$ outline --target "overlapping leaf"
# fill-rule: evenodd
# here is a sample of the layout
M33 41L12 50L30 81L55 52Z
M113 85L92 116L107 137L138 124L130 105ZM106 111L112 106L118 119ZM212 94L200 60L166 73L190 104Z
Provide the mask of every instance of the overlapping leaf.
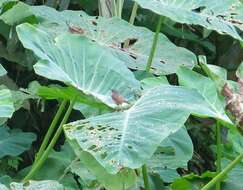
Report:
M17 156L25 151L29 149L32 143L36 138L36 136L32 133L26 133L19 131L12 131L10 132L8 128L0 126L0 158L4 157L5 156Z
M83 33L83 35L95 41L101 45L107 47L120 59L132 69L144 70L145 68L152 44L154 33L143 27L137 27L130 24L123 20L116 18L112 18L92 17L81 11L68 11L58 12L54 9L42 6L37 7L32 7L33 13L37 16L41 23L40 27L43 27L54 35L56 35L60 33L69 32L69 27L78 27ZM159 34L158 45L152 67L152 71L157 74L169 74L174 73L180 65L184 65L191 69L196 63L196 58L193 53L183 48L178 47L171 43L165 35ZM130 38L132 42L128 48L122 48L124 43L124 42Z
M135 78L132 72L128 70L124 64L105 48L86 38L78 35L67 34L59 36L53 42L53 38L44 31L36 28L28 24L23 24L17 27L17 31L21 41L25 47L32 50L40 59L34 67L36 73L47 78L61 81L78 89L87 95L91 95L111 107L117 107L111 96L111 91L112 89L116 90L129 101L133 101L135 92L139 90L140 86L139 82Z
M190 136L189 136L185 127L182 127L182 128L162 141L160 145L157 149L155 153L152 157L148 162L147 165L150 169L150 172L154 173L158 173L164 181L168 182L172 182L174 179L179 177L179 175L176 170L177 168L182 167L180 168L185 167L187 166L187 162L192 158L193 152L193 145Z
M202 26L210 30L214 30L222 34L227 34L233 37L242 41L243 40L237 31L236 27L241 28L243 24L242 19L242 12L238 11L243 9L243 5L241 1L237 0L227 0L220 2L220 4L218 0L185 0L187 1L175 0L172 1L168 0L134 0L142 7L150 10L156 13L167 17L177 22L182 23Z
M0 117L4 117L9 118L11 117L14 111L14 108L12 96L10 90L6 89L0 89Z
M131 107L131 108L123 112L117 112L98 116L68 124L65 126L65 132L68 139L72 141L76 141L81 149L90 153L95 157L97 161L111 173L116 173L124 167L137 168L144 164L153 154L161 142L163 140L171 134L181 128L191 112L199 115L214 116L214 112L198 92L180 87L166 85L162 85L149 90Z
M224 107L225 109L225 103L222 97L218 94L216 85L213 81L206 77L202 75L190 70L186 68L180 68L177 72L177 74L179 78L179 83L184 86L195 89L203 96L205 100L214 112L213 117L221 120L226 123L231 124L232 124L232 122L228 117L225 112Z

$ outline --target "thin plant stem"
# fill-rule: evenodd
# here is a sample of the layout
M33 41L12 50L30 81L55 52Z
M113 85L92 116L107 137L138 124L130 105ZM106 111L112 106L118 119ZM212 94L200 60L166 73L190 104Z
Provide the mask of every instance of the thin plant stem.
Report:
M237 164L243 159L243 152L239 155L227 166L219 173L208 183L200 190L208 190L212 188L217 182L222 180Z
M135 2L133 6L132 12L129 20L129 23L133 25L136 17L138 8L138 4ZM128 48L129 46L129 44L130 40L126 40L124 46L124 48Z
M113 16L118 16L117 9L117 5L116 0L112 0L112 6L113 12Z
M76 99L76 96L70 103L70 104L59 127L56 132L50 143L43 154L36 163L31 170L23 180L24 183L31 179L41 167L44 163L48 157L49 154L52 149L57 141L62 131L63 127L63 126L67 121L70 115Z
M39 150L35 159L33 166L35 165L35 164L39 159L45 150L52 134L53 134L55 128L61 116L61 115L63 112L67 103L67 100L63 100L60 105L56 114L46 134Z
M158 41L159 34L163 20L163 17L161 16L160 15L159 20L156 28L156 32L154 36L153 42L150 53L147 63L146 67L146 71L149 72L151 68L152 63L155 53Z
M221 171L221 159L222 155L221 140L221 128L220 123L217 119L216 126L216 137L217 147L216 145L217 149L217 153L216 168L217 173L220 173ZM219 180L216 184L216 190L221 190L221 184Z
M123 8L124 0L118 0L117 7L117 11L118 15L116 15L120 18L122 18L122 12Z
M143 165L142 167L142 171L144 183L144 186L145 190L151 190L149 183L148 174L146 165Z

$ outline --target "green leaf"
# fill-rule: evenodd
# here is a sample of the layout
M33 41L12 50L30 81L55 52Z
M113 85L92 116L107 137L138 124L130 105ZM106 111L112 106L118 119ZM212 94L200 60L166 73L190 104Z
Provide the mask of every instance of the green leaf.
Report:
M85 32L83 35L95 41L101 45L107 48L129 67L138 70L145 70L146 65L150 52L154 35L155 34L146 28L134 26L125 21L115 17L111 18L95 17L89 16L85 13L81 11L68 11L58 12L54 9L42 6L32 7L34 13L38 18L41 24L39 27L42 27L50 32L54 36L58 34L67 32L70 33L68 25L78 27ZM159 35L157 50L153 62L151 71L156 74L168 74L175 73L178 67L182 65L192 68L197 62L195 55L191 52L184 48L178 47L171 43L167 37L161 33ZM122 44L130 38L132 42L128 48L122 48Z
M135 182L136 178L136 175L134 171L130 169L124 168L126 169L122 169L116 174L111 174L106 171L105 168L100 165L92 155L87 152L83 151L79 148L79 146L75 141L71 141L71 144L76 154L80 159L81 164L83 164L97 179L106 189L111 190L120 190L127 189L132 186ZM76 174L77 174L82 178L83 178L82 174L84 174L78 170L80 170L83 168L76 168ZM82 165L78 166L81 167Z
M239 78L243 78L243 61L238 68L236 72L237 77Z
M243 4L236 0L228 0L218 4L218 0L188 0L184 1L178 0L171 1L163 0L158 1L156 0L134 0L143 8L148 9L156 13L167 17L175 21L183 24L198 25L202 26L209 30L214 30L221 34L227 34L239 40L243 40L237 31L238 25L233 23L238 20L236 15L241 14L242 16L242 12L237 13L237 9L242 8ZM238 22L241 22L240 18Z
M55 80L59 80L80 90L85 94L91 95L111 107L117 107L117 106L111 97L111 90L114 89L118 91L128 101L134 101L134 92L140 89L139 83L135 78L131 71L128 70L124 64L105 48L82 36L67 34L59 36L54 41L47 33L28 24L22 24L17 27L17 31L20 39L25 47L32 50L41 59L34 66L35 72L40 75Z
M0 117L4 117L9 118L11 117L14 111L14 108L12 96L10 90L6 89L1 89L0 92Z
M174 182L172 181L179 177L179 175L176 170L176 169L180 167L180 168L187 167L187 162L192 158L193 152L193 145L190 136L189 136L185 127L183 127L168 137L164 140L163 140L150 160L148 161L147 166L150 168L150 172L154 173L158 173L165 182ZM172 151L169 151L168 148L172 148ZM167 152L166 150L167 147Z
M7 74L7 72L1 64L0 65L0 77Z
M242 174L243 168L243 163L241 162L235 167L227 174L227 178L223 181L222 186L222 190L238 190L243 188L243 181L242 183L243 176L243 172ZM222 160L222 167L224 168L233 160L229 160L225 158L223 159Z
M36 135L32 133L26 133L18 131L12 130L11 132L8 128L4 127L0 127L0 158L1 158L8 155L9 156L15 156L19 155L25 151L29 149L33 141L35 141L36 137Z
M8 188L4 185L0 183L0 190L8 190Z
M14 182L10 184L10 190L48 190L65 190L63 186L59 182L51 180L45 180L41 181L30 181L26 183L18 183Z
M70 172L70 168L76 157L74 153L69 144L65 143L61 148L59 152L52 150L48 156L47 160L46 160L44 165L40 168L34 177L33 180L55 180L60 182L63 186L69 190L74 190L78 189L78 186L76 181L73 176ZM18 179L23 179L27 174L30 168L29 167L24 169L18 174Z
M34 15L33 15L32 11L28 5L18 1L13 7L2 14L0 16L0 20L1 20L7 24L11 26L21 23L25 21L31 21L29 20L35 21Z
M141 81L141 85L144 90L148 90L157 86L160 86L162 84L169 84L168 80L167 80L166 76L162 76L158 77L152 77L146 78Z
M205 102L202 96L194 90L186 89L181 87L162 85L160 86L146 91L142 97L129 109L123 112L117 112L98 116L68 124L65 127L65 131L66 135L69 140L76 141L81 149L92 154L101 165L110 173L117 173L122 167L135 168L139 168L152 156L161 142L172 133L181 128L191 112L200 115L212 115L214 112Z
M210 116L221 120L226 123L231 124L232 124L232 122L228 117L226 114L224 109L225 105L224 100L218 94L216 85L213 81L206 77L202 75L183 67L177 71L178 79L179 77L179 82L181 85L195 89L199 92L211 108L212 112Z

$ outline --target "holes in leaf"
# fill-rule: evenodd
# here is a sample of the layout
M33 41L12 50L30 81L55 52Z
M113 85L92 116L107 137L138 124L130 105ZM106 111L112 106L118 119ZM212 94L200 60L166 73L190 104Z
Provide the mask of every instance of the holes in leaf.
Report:
M105 152L101 154L101 158L104 159L107 157L107 153Z
M87 139L82 139L81 142L83 143L87 142Z
M92 126L87 129L89 130L94 130L94 127Z
M95 26L97 26L98 25L96 21L92 20L92 24Z
M165 61L161 60L160 59L160 63L165 64Z
M127 148L132 150L134 148L130 145L126 146L129 147Z
M88 150L93 150L98 146L95 145L93 145L89 147Z

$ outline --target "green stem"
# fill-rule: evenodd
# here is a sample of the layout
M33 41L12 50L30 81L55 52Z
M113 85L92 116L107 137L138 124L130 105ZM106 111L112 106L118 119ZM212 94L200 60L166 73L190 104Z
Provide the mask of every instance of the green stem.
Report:
M112 2L113 16L118 16L117 9L117 7L116 0L113 0Z
M129 23L133 25L136 17L138 8L138 4L135 2L133 6L132 12L130 18ZM129 46L129 42L131 41L127 40L126 39L124 46L124 48L128 48Z
M238 156L224 169L212 179L209 183L204 186L201 190L208 190L214 186L217 182L222 180L237 164L243 159L243 152Z
M151 190L150 185L149 186L148 174L146 165L143 165L142 167L142 171L144 183L145 190Z
M53 148L61 133L63 128L63 126L67 121L70 115L75 102L76 98L72 98L74 99L71 101L69 106L60 125L55 134L50 143L43 154L36 163L31 170L23 180L23 182L26 182L32 178L41 167L48 157L49 154L52 149Z
M34 166L37 161L38 161L45 150L52 134L53 134L53 132L61 116L61 115L63 112L67 103L67 101L65 100L63 100L53 120L52 121L52 122L46 134L39 150L37 154L36 158L32 167Z
M163 21L163 17L161 15L160 17L156 28L156 32L154 36L153 42L150 53L147 63L146 70L148 72L150 71L152 63L155 53L158 41L159 33L161 29L161 26Z
M216 123L216 133L217 149L217 154L216 167L217 173L220 173L221 171L221 159L222 155L221 140L221 130L220 123L218 120ZM220 190L221 188L221 184L219 180L216 184L216 190Z
M118 0L117 7L117 11L119 19L120 18L122 18L122 12L123 8L124 0Z
M138 4L135 2L133 6L132 12L129 20L129 23L133 25L136 17L137 16Z

